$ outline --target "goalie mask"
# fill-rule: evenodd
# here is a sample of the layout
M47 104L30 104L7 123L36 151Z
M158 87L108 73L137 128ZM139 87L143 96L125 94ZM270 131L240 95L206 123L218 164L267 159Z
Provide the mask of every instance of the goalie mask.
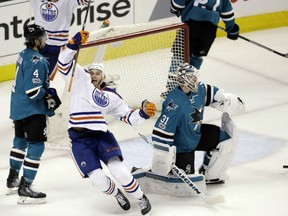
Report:
M177 72L178 76L177 79L180 85L183 85L190 90L194 92L197 92L198 90L198 72L196 68L186 62L178 67Z
M101 63L95 63L91 64L88 68L88 70L91 76L91 81L94 85L99 86L104 82L106 75L104 71L104 65ZM95 72L100 71L102 72L101 75L100 79L95 77L95 79L93 74L94 72L97 73Z

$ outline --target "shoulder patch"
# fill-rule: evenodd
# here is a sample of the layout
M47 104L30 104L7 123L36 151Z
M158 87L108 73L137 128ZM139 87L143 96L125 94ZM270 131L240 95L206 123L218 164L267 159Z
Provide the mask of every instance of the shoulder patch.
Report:
M36 64L40 61L41 61L40 57L36 55L33 55L31 60L29 60L33 62L32 63Z
M175 110L180 106L176 104L175 104L172 98L168 103L166 108L168 111Z

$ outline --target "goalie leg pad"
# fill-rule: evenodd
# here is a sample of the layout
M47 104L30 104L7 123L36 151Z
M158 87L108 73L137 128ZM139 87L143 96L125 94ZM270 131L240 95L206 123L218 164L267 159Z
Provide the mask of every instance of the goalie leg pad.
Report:
M152 164L152 171L155 173L166 176L170 172L172 168L172 164L174 164L176 159L176 147L158 143L156 145L154 142L154 152Z
M207 152L204 157L206 161L210 159L209 163L208 161L208 166L205 166L206 162L201 166L204 167L205 171L205 176L206 180L217 179L226 180L228 179L227 172L237 148L238 142L237 127L236 129L235 125L227 113L223 113L221 122L221 130L227 132L231 138L224 141L220 142L215 150L211 151L211 156Z
M140 168L132 173L133 177L137 180L141 187L144 193L153 193L165 195L178 196L183 197L200 196L192 190L187 189L187 184L180 178L170 174L166 176L157 174L148 169ZM206 193L206 188L205 179L203 175L199 174L193 174L191 175L187 175L192 182L204 193Z

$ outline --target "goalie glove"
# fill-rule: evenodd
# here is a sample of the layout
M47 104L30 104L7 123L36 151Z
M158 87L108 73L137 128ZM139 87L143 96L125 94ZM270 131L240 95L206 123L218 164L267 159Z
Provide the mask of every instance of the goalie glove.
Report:
M241 112L245 110L245 105L243 101L237 96L234 95L230 93L225 93L224 90L220 89L222 90L218 90L214 96L215 103L214 101L211 106L215 108L220 111L230 113L234 113Z
M62 102L61 101L57 94L57 92L55 88L51 88L47 89L45 98L46 98L48 109L50 109L54 111L55 110L60 106Z
M149 100L144 100L141 105L141 107L139 113L140 116L145 119L149 119L150 117L154 116L156 111L156 107L154 103L147 101Z
M90 32L88 31L79 31L81 32L77 32L73 38L72 36L72 38L67 45L67 47L73 50L78 50L79 46L80 45L85 44L87 42Z

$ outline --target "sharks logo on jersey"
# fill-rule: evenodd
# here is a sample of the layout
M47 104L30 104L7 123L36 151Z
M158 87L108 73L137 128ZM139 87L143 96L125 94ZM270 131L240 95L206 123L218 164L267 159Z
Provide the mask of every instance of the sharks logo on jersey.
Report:
M92 98L95 103L99 106L102 107L106 107L109 103L109 96L104 92L100 92L99 90L95 89L94 90L92 93Z
M32 59L29 61L32 61L32 63L36 64L41 60L38 56L34 55L33 55Z
M45 21L50 22L54 21L58 16L58 9L54 4L50 2L45 2L47 3L43 3L40 7L40 13L42 17Z
M179 107L179 105L175 104L172 99L171 99L167 105L167 107L166 107L168 111L175 110Z

